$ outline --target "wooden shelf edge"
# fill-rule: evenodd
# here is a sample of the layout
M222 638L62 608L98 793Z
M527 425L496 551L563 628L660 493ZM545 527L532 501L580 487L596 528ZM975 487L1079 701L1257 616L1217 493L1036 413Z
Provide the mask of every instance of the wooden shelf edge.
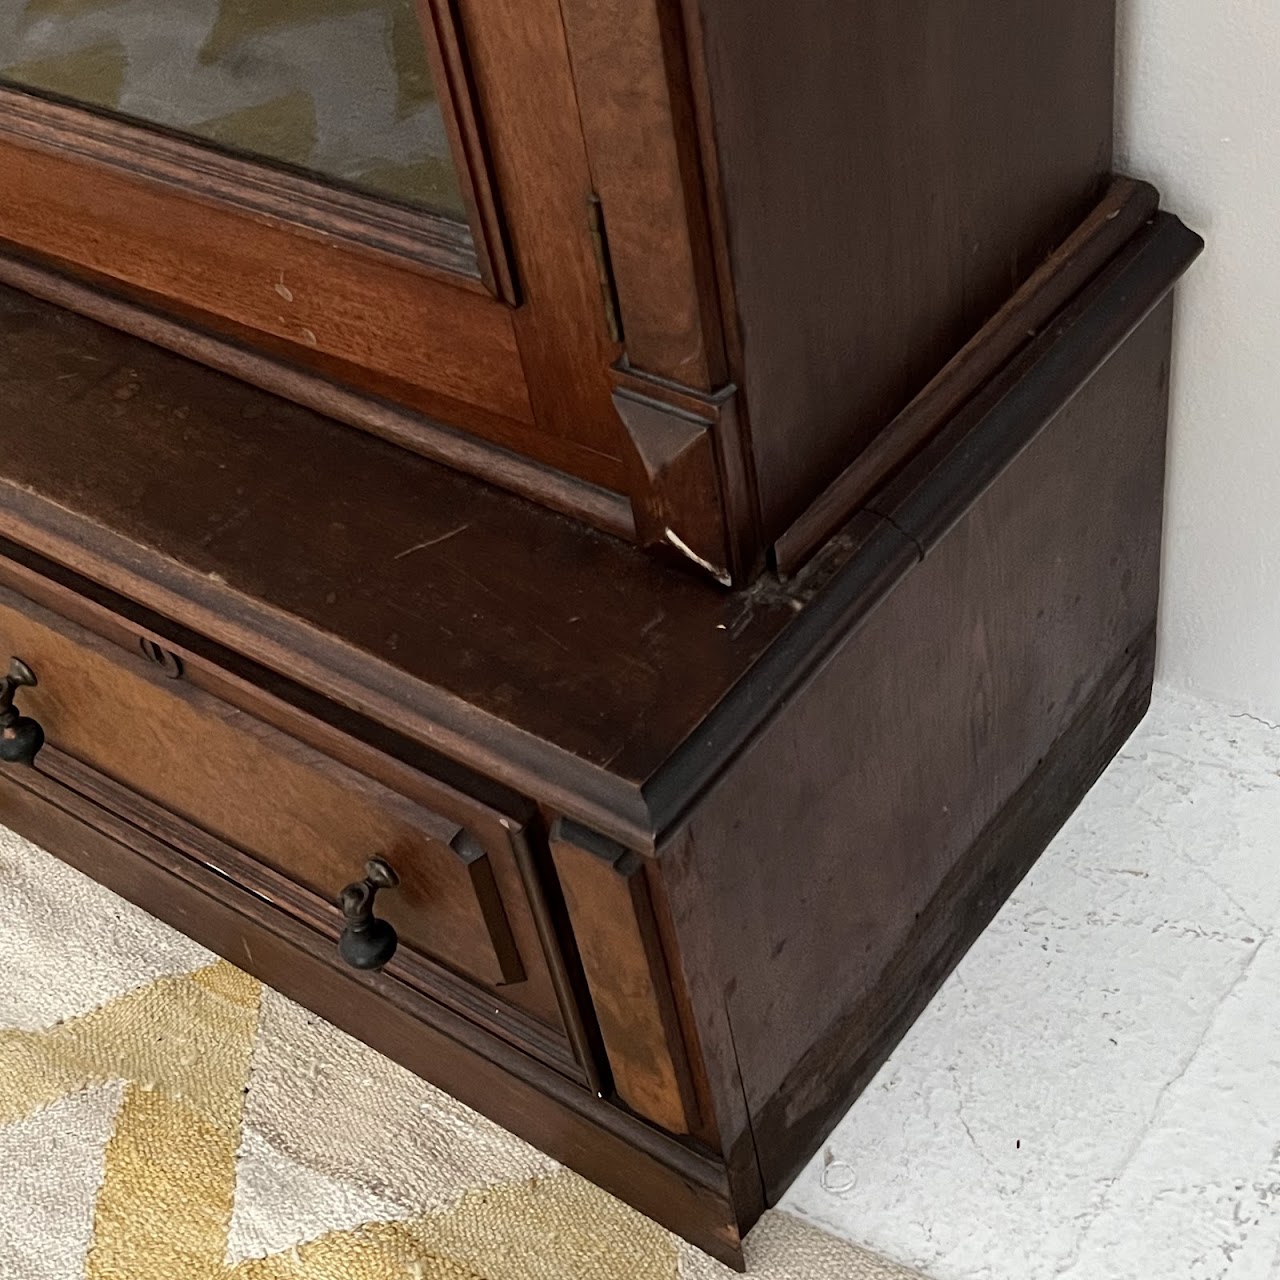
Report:
M916 449L891 490L879 484L852 523L844 523L795 577L783 583L766 576L747 590L715 597L706 625L755 627L760 633L758 656L747 655L696 726L659 744L637 772L579 756L562 743L473 705L444 687L425 682L319 626L173 559L42 495L0 477L0 535L165 617L177 617L214 644L292 679L334 704L387 724L430 749L645 854L653 854L697 798L817 669L835 642L858 626L870 607L918 564L930 539L1035 437L1167 292L1202 248L1202 241L1169 214L1149 219L1152 190L1132 183L1115 221L1143 219L1069 307L1025 344L957 410L931 421L925 449ZM929 448L966 451L961 464L939 470Z
M1203 247L1203 241L1170 214L1157 214L1076 296L1076 301L995 377L985 379L968 412L954 413L935 425L931 448L913 453L893 485L876 487L850 521L840 526L788 586L800 607L794 619L643 790L659 841L683 819L703 792L818 669L831 648L868 616L873 606L926 556L951 525L1053 420L1169 292Z

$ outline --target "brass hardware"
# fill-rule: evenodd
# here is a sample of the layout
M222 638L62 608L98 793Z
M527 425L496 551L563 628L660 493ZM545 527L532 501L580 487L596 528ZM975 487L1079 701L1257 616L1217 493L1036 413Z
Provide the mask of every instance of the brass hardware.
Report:
M623 336L617 287L610 254L602 204L598 196L592 193L588 203L588 218L597 267L609 336L614 343L623 343Z
M346 886L341 892L338 901L347 922L339 941L339 951L343 960L354 968L364 970L379 970L393 957L398 945L398 935L389 923L374 916L373 911L375 899L379 890L396 888L400 881L393 868L382 859L374 858L365 863L365 879Z
M8 673L0 682L0 762L32 765L45 740L44 729L35 719L21 715L13 702L18 688L36 686L38 681L31 669L17 657L12 657Z

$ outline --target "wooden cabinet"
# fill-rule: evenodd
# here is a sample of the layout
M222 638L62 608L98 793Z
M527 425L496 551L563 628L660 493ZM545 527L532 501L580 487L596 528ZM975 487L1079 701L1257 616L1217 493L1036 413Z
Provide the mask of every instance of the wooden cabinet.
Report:
M740 1265L742 1234L818 1146L1140 718L1152 686L1173 285L1201 246L1145 184L1111 174L1113 3L908 0L782 5L756 0L195 0L165 13L91 1L32 24L0 5L0 665L14 657L39 680L0 685L0 819L726 1259Z
M6 179L0 237L23 254L6 278L31 288L33 263L80 282L42 281L43 293L437 458L740 584L757 576L773 546L1079 222L1104 191L1110 167L1113 0L960 7L938 0L790 8L758 0L572 0L346 0L242 6L207 0L160 24L110 6L15 29L0 71L0 157Z

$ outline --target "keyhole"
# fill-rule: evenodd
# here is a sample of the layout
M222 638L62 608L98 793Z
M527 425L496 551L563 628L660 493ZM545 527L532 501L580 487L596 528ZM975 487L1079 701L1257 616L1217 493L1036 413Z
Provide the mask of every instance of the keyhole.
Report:
M176 679L182 677L183 671L181 659L163 648L156 642L148 637L140 637L139 646L140 650L146 660L162 668L164 674L171 678Z

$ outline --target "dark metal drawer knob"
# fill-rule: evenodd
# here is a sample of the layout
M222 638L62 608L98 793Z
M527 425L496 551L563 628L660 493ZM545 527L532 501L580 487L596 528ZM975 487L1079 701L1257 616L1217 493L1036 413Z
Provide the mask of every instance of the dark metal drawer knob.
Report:
M400 880L391 866L381 859L374 858L365 864L365 879L346 886L339 895L339 904L347 922L339 941L339 951L343 960L356 969L375 970L382 968L393 956L398 944L397 934L389 923L374 916L373 912L375 897L379 890L396 888Z
M22 687L35 687L38 682L36 676L24 662L15 657L11 659L8 673L0 682L0 762L32 765L45 740L44 729L35 719L21 715L14 702L17 690Z

